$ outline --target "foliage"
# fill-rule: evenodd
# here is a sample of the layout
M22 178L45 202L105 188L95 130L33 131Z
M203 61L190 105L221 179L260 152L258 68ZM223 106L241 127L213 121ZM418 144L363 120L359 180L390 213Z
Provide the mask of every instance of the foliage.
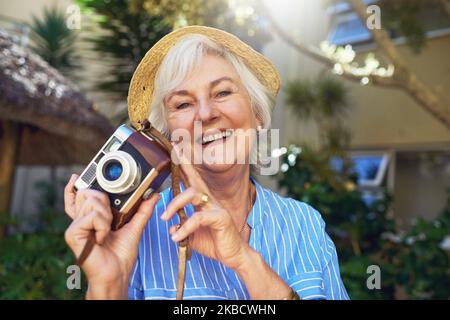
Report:
M423 1L409 0L403 0L399 1L383 1L382 5L386 11L382 21L385 22L389 29L398 35L406 36L408 44L415 52L419 52L421 48L425 45L425 28L419 20L418 16L423 6Z
M16 232L5 238L0 244L0 299L82 299L85 293L86 284L82 281L82 290L69 290L66 285L68 275L65 271L69 265L75 264L74 256L68 248L64 240L64 232L70 222L64 213L54 211L50 209L43 209L38 216L30 221L22 221L22 223L32 222L36 229L31 233L25 233L20 230L20 225L11 225ZM52 189L48 184L45 193L48 195L52 193ZM41 190L45 184L40 182ZM49 197L51 202L54 195Z
M52 66L60 71L66 76L73 79L75 78L73 71L77 69L81 66L78 62L80 58L75 47L76 43L77 35L75 31L70 29L66 26L66 15L55 6L50 8L45 8L41 19L35 16L32 17L32 21L30 25L32 32L31 36L32 42L32 49Z
M298 80L290 82L286 89L286 101L291 107L298 118L315 121L319 126L321 146L313 150L306 142L300 146L291 145L283 151L281 172L276 178L280 187L285 189L289 196L312 205L321 213L327 225L327 231L335 243L339 257L341 276L351 298L356 299L390 299L397 298L420 299L430 298L437 299L448 299L450 295L450 273L449 254L442 250L439 245L450 231L450 189L447 206L441 216L430 222L419 218L406 234L398 234L391 213L392 196L385 190L379 190L379 195L374 202L363 201L363 191L357 185L357 175L347 152L349 146L350 136L342 120L348 109L347 89L338 81L328 77L313 80ZM368 290L366 282L369 275L366 268L371 265L378 265L381 270L381 290ZM333 164L334 159L340 159L342 164L338 171Z
M430 24L429 17L424 13L432 7L434 20L440 15L443 19L447 19L441 12L445 12L444 1L436 0L430 0L426 1L420 0L380 0L378 4L381 8L382 13L381 15L383 23L393 36L402 36L406 37L407 43L411 50L415 53L419 53L426 46L426 38L427 24Z
M300 119L313 119L317 120L344 115L348 110L348 100L347 91L342 82L329 76L324 77L319 77L312 81L308 79L304 80L296 80L289 82L285 89L287 96L286 102Z
M132 0L133 10L144 10L152 14L157 14L163 16L166 22L176 28L186 25L201 25L215 27L225 30L234 34L257 50L261 50L263 45L271 39L270 33L266 26L265 20L258 14L261 3L255 0L242 0L238 2L227 0Z
M396 279L397 283L403 286L411 299L450 299L450 262L449 253L444 251L440 246L444 238L449 235L450 225L450 190L449 188L447 203L445 208L440 216L431 221L427 221L421 218L415 220L409 231L403 235L400 243L394 252L389 253L394 257L393 262L397 269Z
M449 255L438 246L450 230L450 189L447 207L441 216L429 222L419 218L407 233L396 236L395 224L389 213L392 197L385 191L382 197L369 205L362 200L362 194L356 186L357 176L351 171L352 166L344 151L337 153L326 147L318 152L306 147L291 145L283 156L283 172L277 177L279 185L287 190L289 196L312 205L320 212L327 224L327 231L335 242L340 261L341 275L351 298L356 299L392 299L399 296L397 291L400 287L408 299L448 299L450 295L450 272ZM366 284L368 276L366 268L371 265L380 265L382 276L382 286L380 290L368 290ZM343 171L335 172L330 163L334 156L344 157Z
M369 292L366 287L367 272L366 267L373 264L381 265L375 254L382 249L384 241L380 241L381 234L394 231L393 221L387 214L391 199L386 192L383 198L369 205L362 200L362 194L356 187L357 176L352 170L352 164L343 151L337 153L326 147L318 151L313 150L307 146L299 147L291 144L283 158L285 171L277 177L279 186L286 189L289 196L309 204L318 210L322 215L327 224L327 231L335 242L341 263L341 274L344 282L348 287L349 293L352 298L371 299L386 297L392 298L392 288L388 286L383 287L383 293L377 291ZM331 162L334 157L341 157L344 163L342 171L338 172L332 169Z
M129 83L136 67L147 51L151 47L161 38L173 29L186 24L198 24L219 27L232 32L257 49L261 49L263 44L271 38L260 22L260 18L254 14L254 9L250 8L252 15L248 11L238 18L230 8L228 1L224 0L204 1L205 0L179 1L117 0L113 1L95 0L77 0L76 3L80 5L83 12L95 18L95 27L101 28L100 32L96 31L95 35L86 39L93 44L93 49L105 58L101 60L107 67L107 72L98 79L97 89L111 93L119 100L125 100L128 92ZM121 112L115 120L123 123L127 118L127 112Z
M347 87L343 85L343 81L329 75L320 76L313 80L307 79L303 80L297 79L289 82L285 88L286 96L286 103L291 109L294 115L303 121L308 120L314 121L318 126L322 148L329 153L339 153L349 145L351 136L349 131L343 123L344 117L350 109Z
M142 10L136 11L131 11L129 7L130 1L126 0L105 1L103 0L77 0L76 2L80 5L84 13L91 14L95 19L95 27L100 27L100 33L97 29L95 36L91 36L86 39L93 44L93 50L99 53L103 58L101 62L107 66L107 72L98 81L97 89L101 90L105 90L116 95L118 99L125 100L128 92L129 83L131 79L132 75L138 64L150 47L162 37L171 31L171 27L163 20L161 16L148 14L147 12Z

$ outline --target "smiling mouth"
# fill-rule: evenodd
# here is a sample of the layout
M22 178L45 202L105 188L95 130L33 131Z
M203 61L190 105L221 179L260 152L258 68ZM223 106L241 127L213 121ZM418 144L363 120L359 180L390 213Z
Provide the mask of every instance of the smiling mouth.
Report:
M201 140L199 139L201 141L197 141L203 145L207 145L215 141L222 140L223 140L231 136L232 135L234 130L232 129L225 129L218 133L210 134L204 134L201 136Z

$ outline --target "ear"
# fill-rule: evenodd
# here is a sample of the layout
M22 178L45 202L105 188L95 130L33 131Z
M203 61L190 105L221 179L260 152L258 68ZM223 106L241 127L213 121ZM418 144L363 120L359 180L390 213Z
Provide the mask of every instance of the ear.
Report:
M255 117L256 123L256 128L258 128L258 129L263 127L263 121L257 116Z
M252 106L251 110L251 114L253 115L255 123L255 127L257 128L264 127L263 122L263 118L262 120L261 115L257 114L256 110L258 109L253 106Z

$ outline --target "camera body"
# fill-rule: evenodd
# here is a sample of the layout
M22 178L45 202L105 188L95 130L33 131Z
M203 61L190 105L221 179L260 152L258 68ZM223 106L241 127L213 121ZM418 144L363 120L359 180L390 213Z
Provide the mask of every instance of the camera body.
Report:
M170 154L163 146L142 131L137 131L126 125L121 125L107 141L75 182L76 190L93 189L104 192L108 195L113 215L112 230L117 230L132 219L143 199L147 199L152 193L158 190L161 185L170 173Z

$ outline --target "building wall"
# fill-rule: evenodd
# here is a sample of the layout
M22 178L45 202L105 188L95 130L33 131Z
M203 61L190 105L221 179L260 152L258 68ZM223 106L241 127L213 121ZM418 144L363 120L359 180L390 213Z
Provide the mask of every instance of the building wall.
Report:
M409 96L403 91L392 89L391 90L372 86L363 86L353 83L349 84L351 94L353 111L350 115L349 120L354 137L353 146L404 145L417 145L439 143L450 143L450 131L441 123L434 118ZM427 46L420 55L414 55L405 45L397 46L405 62L411 69L423 82L443 96L446 100L450 102L450 61L447 57L450 53L450 35L428 40Z
M394 195L395 202L394 209L399 226L406 227L409 220L420 217L431 219L436 217L443 212L447 198L447 189L450 188L450 183L448 176L450 173L450 165L445 168L441 167L437 170L432 167L428 167L425 162L419 160L413 154L413 158L408 154L398 156L396 168L396 185Z

